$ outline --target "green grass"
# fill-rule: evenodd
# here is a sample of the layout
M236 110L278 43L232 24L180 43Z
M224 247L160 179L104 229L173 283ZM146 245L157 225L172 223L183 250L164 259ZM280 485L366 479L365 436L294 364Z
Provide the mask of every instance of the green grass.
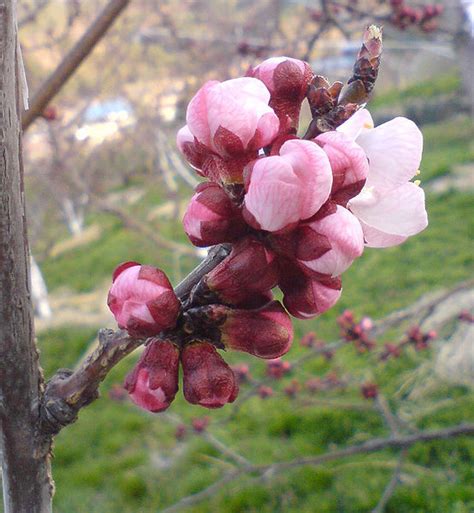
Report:
M217 479L230 467L216 450L199 437L190 437L182 454L173 436L174 425L160 415L146 415L127 402L119 402L108 397L112 386L121 382L137 357L132 355L115 368L102 387L102 398L82 411L78 422L64 430L57 438L53 464L57 490L55 502L56 513L155 513L186 495L196 493ZM324 393L318 397L330 401L362 405L362 409L309 405L280 395L266 400L250 399L231 422L220 428L218 421L228 415L228 409L211 412L186 404L180 393L170 411L186 420L205 414L211 416L213 434L253 461L261 464L315 454L387 433L379 416L360 398L357 383L374 378L388 397L404 398L419 414L419 427L436 428L474 419L474 394L465 388L437 383L419 399L410 399L400 388L418 376L419 365L429 365L430 353L407 352L402 358L378 365L370 356L361 356L346 346L331 363L316 358L303 367L297 377L301 380L333 370L350 374L354 382L347 390ZM400 247L383 250L367 250L344 276L344 293L339 304L320 319L296 323L297 338L311 329L327 339L338 337L334 319L345 307L379 318L418 299L421 295L470 277L474 269L472 193L452 191L442 195L428 195L429 228ZM375 506L391 476L398 455L391 450L377 454L361 456L316 467L295 468L264 483L241 478L201 504L185 510L190 513L228 512L235 513L367 513ZM474 509L473 470L474 442L471 438L418 444L409 451L403 482L387 506L387 513L471 513ZM193 263L184 258L181 270L175 267L171 253L156 248L141 236L124 231L115 220L101 216L90 219L104 226L103 238L87 246L44 262L43 267L51 290L66 286L77 291L90 290L107 281L117 262L134 259L165 267L175 282ZM452 171L454 165L474 160L472 125L462 118L424 127L425 149L421 179L425 182ZM96 329L63 327L40 334L39 342L47 377L57 368L74 365L94 338ZM249 362L254 376L264 375L264 363L242 355L230 354L225 357L232 362ZM430 414L423 414L424 409L446 396L454 402ZM150 190L140 209L153 205L160 199L156 192ZM168 237L175 231L185 240L176 223L160 226ZM442 92L455 85L454 78L435 86ZM305 351L296 344L288 358L293 359ZM403 94L424 94L426 83ZM169 458L176 458L170 467L160 467ZM431 380L428 366L426 379L422 374L418 381ZM283 385L295 377L288 376Z
M459 75L454 73L449 73L432 79L411 85L402 90L394 89L382 94L376 95L370 102L370 109L376 109L382 107L388 107L404 103L408 101L423 98L431 98L443 95L452 94L458 92L461 86L461 80Z

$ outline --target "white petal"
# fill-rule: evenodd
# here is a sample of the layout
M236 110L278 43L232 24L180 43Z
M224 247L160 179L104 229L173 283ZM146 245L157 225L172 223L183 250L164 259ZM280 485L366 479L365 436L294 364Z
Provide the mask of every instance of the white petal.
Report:
M349 137L354 140L358 137L360 133L366 129L372 129L374 126L373 120L368 110L366 109L361 109L355 113L346 121L337 128L337 131L344 133Z
M423 137L416 124L405 118L398 117L373 129L360 134L356 142L363 148L369 160L369 171L366 186L374 186L380 191L387 191L395 188L407 182L417 173L421 160L423 144Z
M428 222L425 207L424 191L418 186L413 183L409 182L385 194L375 194L371 201L365 199L363 194L354 198L349 202L348 207L362 222L384 233L406 237L413 235L421 231L427 226Z

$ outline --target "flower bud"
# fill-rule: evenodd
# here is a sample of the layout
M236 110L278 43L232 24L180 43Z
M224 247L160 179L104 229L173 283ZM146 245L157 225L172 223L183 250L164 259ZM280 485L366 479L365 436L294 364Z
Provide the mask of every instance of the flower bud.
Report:
M291 319L279 301L274 301L257 310L234 310L229 313L225 322L220 328L224 345L230 349L244 351L260 358L271 359L279 357L287 353L291 346L293 338L293 329Z
M193 342L184 347L181 354L181 361L183 369L183 381L184 395L187 401L193 404L198 404L207 408L218 408L235 400L238 394L238 386L234 374L228 365L217 352L216 348L212 344L205 342Z
M351 265L354 260L362 255L364 248L364 238L362 228L356 217L348 210L341 206L331 205L335 208L317 214L312 220L299 229L300 235L297 240L296 256L301 266L317 273L334 277L342 274Z
M134 369L126 378L124 385L134 403L147 410L153 412L159 412L167 409L170 404L173 400L178 390L179 349L168 340L152 339L147 346L139 361Z
M263 82L271 93L271 98L269 104L273 109L277 115L280 121L280 133L285 133L290 132L296 133L298 127L299 115L302 102L305 98L309 83L312 77L312 71L309 65L303 61L287 57L275 57L266 60L249 72L250 76L257 78Z
M285 375L290 372L292 367L290 362L283 360L280 358L275 358L267 362L267 375L272 378L277 379L281 379Z
M196 193L192 198L183 219L183 223L185 231L192 243L196 246L201 247L205 247L225 242L230 242L236 239L245 232L246 226L239 212L223 189L215 183L207 182L199 185L196 189Z
M348 201L360 193L365 183L369 170L369 165L366 154L362 148L347 135L339 131L332 131L319 135L315 140L323 149L328 156L333 175L333 181L331 195L331 200L345 207Z
M209 417L205 417L196 418L192 419L192 426L195 432L197 433L201 433L205 431L208 426L210 421Z
M174 292L170 283L164 272L151 266L141 265L135 262L127 262L117 267L113 275L113 283L108 296L108 305L114 316L120 328L125 329L133 336L142 337L155 335L164 330L174 327L180 310L180 303Z
M371 382L367 382L367 383L362 384L360 389L362 394L365 399L373 399L377 398L379 391L377 384Z
M300 272L290 272L287 274L283 275L279 283L281 289L284 293L284 297L283 302L289 313L295 317L302 319L312 318L323 313L334 305L340 297L342 285L340 278L323 278L313 279Z
M238 304L249 300L255 294L259 294L269 291L278 283L278 265L276 255L260 243L250 237L235 244L230 255L217 266L204 278L203 282L208 288L213 293L223 302L231 304Z
M211 327L217 327L220 334L220 341L226 348L245 352L261 358L272 359L283 355L290 349L293 338L293 329L290 317L278 301L274 301L258 309L252 310L234 309L224 305L210 305L195 309L195 311L189 313Z
M267 399L267 398L272 396L274 392L272 388L268 386L264 385L261 385L258 389L258 394L261 399Z

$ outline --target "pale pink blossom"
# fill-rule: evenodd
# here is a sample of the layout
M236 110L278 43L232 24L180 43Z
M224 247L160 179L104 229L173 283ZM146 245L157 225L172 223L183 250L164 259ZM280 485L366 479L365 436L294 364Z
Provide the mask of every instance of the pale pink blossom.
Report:
M231 200L224 190L218 185L211 182L207 182L199 185L196 189L196 194L192 197L183 219L183 225L186 233L193 244L200 247L204 247L226 242L231 242L245 231L245 224L237 208L235 208Z
M424 229L428 223L425 207L425 198L423 190L415 183L409 181L419 172L423 143L422 134L413 122L405 118L398 117L375 128L371 128L371 118L367 111L361 110L337 129L355 137L356 143L362 147L369 161L369 172L366 183L360 194L350 200L347 206L358 218L361 223L367 245L371 247L386 247L400 244L409 236L415 235Z
M317 218L306 226L317 236L325 236L329 249L316 258L303 260L299 259L300 264L320 274L329 275L333 277L338 276L344 272L352 263L357 258L362 254L364 246L364 238L361 226L357 219L353 214L343 207L338 205L334 211L321 218ZM299 245L307 246L311 244L310 240L312 233L307 237L302 237L299 242Z
M222 82L212 81L207 82L197 93L188 106L186 118L188 129L182 129L178 136L178 146L182 148L184 142L190 142L190 133L195 137L197 141L222 157L228 157L238 155L250 151L256 151L272 142L278 132L279 124L278 118L271 107L269 107L270 93L263 83L255 78L243 77Z
M328 198L332 187L332 174L329 160L325 152L315 142L292 139L284 143L280 149L280 156L272 156L259 159L250 165L248 170L247 191L245 198L245 207L248 221L255 227L264 230L276 232L310 217L315 214Z
M127 262L119 266L115 271L113 277L113 283L108 295L108 306L114 315L119 327L128 331L135 336L149 336L157 334L161 331L174 326L180 309L180 304L166 275L160 270L151 266L141 265L135 262Z
M363 149L347 135L341 132L331 131L319 135L315 140L324 150L328 156L333 174L333 182L331 194L331 200L346 206L347 201L359 193L362 189L366 181L369 171L369 165L367 157Z

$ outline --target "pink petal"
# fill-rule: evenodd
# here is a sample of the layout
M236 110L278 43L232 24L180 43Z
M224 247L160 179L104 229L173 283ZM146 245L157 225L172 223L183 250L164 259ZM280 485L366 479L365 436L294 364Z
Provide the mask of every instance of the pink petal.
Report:
M325 152L315 142L294 139L288 141L283 144L280 150L280 154L292 167L294 172L301 182L301 195L293 197L293 202L300 203L300 219L307 219L316 213L329 197L331 190L333 178L329 160Z
M134 391L129 395L135 404L149 411L154 412L161 411L169 406L169 402L162 388L158 388L154 390L150 389L149 378L149 372L145 369L140 369L135 386Z
M350 138L355 140L364 129L370 129L374 127L373 119L367 109L360 109L350 117L350 118L337 128L337 131L346 134Z
M363 149L345 134L337 131L332 131L320 135L315 139L318 144L320 144L328 156L333 174L333 185L332 189L333 193L343 189L347 189L352 185L357 184L362 188L369 172L369 166L366 154Z
M210 147L211 141L211 135L208 118L209 98L210 91L214 89L219 82L217 81L207 81L191 100L187 108L186 119L190 132L203 144Z
M370 163L370 169L366 184L367 187L374 186L380 191L387 191L395 188L409 181L417 172L421 161L423 142L423 137L416 124L406 118L398 117L373 129L360 134L356 141L365 151Z
M266 140L272 140L278 132L279 122L277 117L268 105L270 94L268 90L260 80L248 77L242 77L217 84L209 90L207 108L209 128L212 138L220 126L237 135L245 148L254 136L261 117L267 114L274 120L265 120L262 129L266 130L265 136Z
M280 156L271 156L259 160L254 164L248 189L245 199L245 207L254 217L263 230L272 231L278 231L290 224L300 220L300 206L297 200L302 194L302 184L287 161Z
M305 68L305 62L293 58L282 56L278 57L273 57L268 59L264 61L255 68L254 68L253 72L267 87L273 93L274 83L273 77L275 70L279 64L288 61L296 65L303 75Z
M332 276L338 276L344 272L352 263L357 257L361 256L364 246L364 239L361 226L357 218L346 209L338 205L336 212L313 222L309 225L315 232L326 236L330 243L332 248L317 259L310 261L302 262L302 264L313 270L322 274L328 274Z
M186 125L180 129L177 134L176 141L178 147L181 152L183 152L183 147L185 143L194 143L194 137L189 128L188 125Z
M378 248L383 248L395 246L401 244L408 238L403 236L397 235L388 234L378 230L360 221L363 231L367 247Z
M404 237L413 235L423 230L428 223L425 207L425 198L424 191L413 183L409 182L383 195L376 190L371 191L368 189L349 202L348 207L362 222L384 233Z

